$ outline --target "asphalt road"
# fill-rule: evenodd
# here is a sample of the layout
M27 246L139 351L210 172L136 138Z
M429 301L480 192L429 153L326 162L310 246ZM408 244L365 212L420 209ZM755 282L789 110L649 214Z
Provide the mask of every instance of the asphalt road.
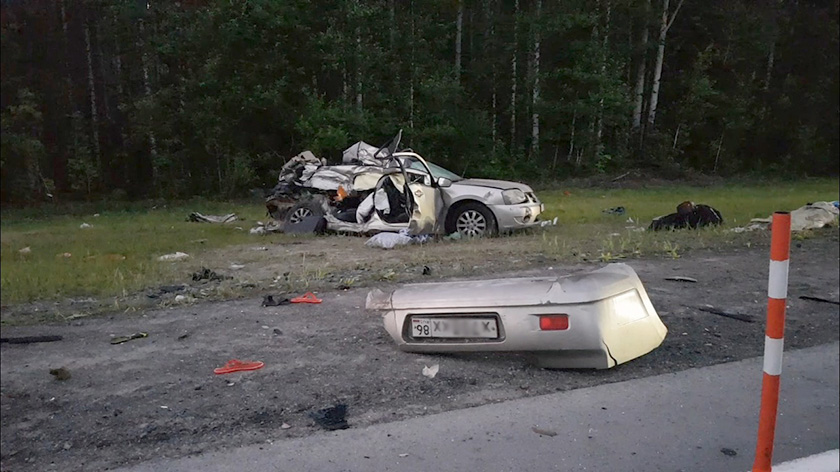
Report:
M164 457L119 470L123 472L162 471L453 471L645 471L750 471L755 449L762 371L760 357L741 361L547 395L487 405L389 423L245 447L172 460ZM840 344L834 343L785 353L781 395L775 445L774 464L837 449L840 436L838 397L840 390Z

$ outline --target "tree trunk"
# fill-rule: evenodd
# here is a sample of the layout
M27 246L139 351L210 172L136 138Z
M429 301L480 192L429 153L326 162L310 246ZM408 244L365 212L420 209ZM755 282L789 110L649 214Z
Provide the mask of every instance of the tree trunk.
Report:
M91 117L91 137L93 148L93 159L96 164L97 171L101 171L101 157L99 137L99 125L98 112L96 100L96 93L93 66L90 27L86 22L84 28L85 44L87 64L87 72L89 95L89 101Z
M571 125L570 142L569 151L567 157L567 161L571 161L574 151L575 131L576 127L576 123L577 111L575 107L573 110L573 117ZM579 161L575 164L579 166Z
M496 4L494 0L485 1L487 29L485 33L484 49L484 59L491 61L491 118L490 122L491 132L492 154L495 155L497 142L497 78L496 61L493 60L495 49L494 47L495 43L495 15L493 14Z
M611 5L610 0L606 0L605 23L602 41L600 73L602 78L606 76L606 69L608 53L608 42L611 17ZM597 124L595 147L596 157L599 159L603 152L603 145L602 141L603 131L604 93L603 87L601 87L598 109Z
M409 98L409 128L414 129L414 103L415 83L414 85L415 77L415 18L413 6L414 4L413 0L411 0L409 8L411 18L410 23L410 42L411 46L410 63L410 70L409 75L410 75Z
M661 82L662 69L664 60L664 55L667 33L673 22L684 0L680 0L673 14L669 14L669 0L663 0L662 18L658 42L657 58L655 65L653 82L649 104L647 121L649 126L652 128L655 122L655 115L657 110L659 90Z
M540 71L540 30L539 25L541 14L541 10L542 0L536 0L536 21L534 25L534 45L533 68L532 110L532 131L531 156L533 160L539 158L539 145L540 125L538 107L540 91L540 81L539 77Z
M141 51L141 61L144 93L146 97L151 97L151 87L149 73L148 57L145 45L145 31L144 20L142 17L138 20L139 32L139 36L138 40ZM152 187L158 186L158 175L157 164L158 150L154 131L150 128L148 135L149 147L152 175Z
M516 148L516 111L517 73L517 60L518 38L518 27L519 5L519 0L515 0L514 7L514 33L511 64L511 102L510 106L511 110L511 120L510 137L511 153L513 154Z
M463 0L458 0L458 8L456 22L455 51L455 79L456 83L460 83L462 52L463 17L464 13L464 5Z
M363 108L363 96L362 89L363 85L362 78L362 74L361 41L361 32L359 27L357 27L355 32L356 36L356 69L355 73L356 85L356 105L357 111L361 112Z
M775 40L771 45L770 50L768 54L766 72L763 88L765 91L769 90L774 64L775 57Z
M646 0L646 4L644 21L642 27L642 36L640 42L641 53L637 67L635 88L634 91L634 98L635 102L633 114L633 130L638 134L641 130L641 119L643 111L644 97L644 89L646 73L647 48L649 33L649 28L647 23L650 0Z

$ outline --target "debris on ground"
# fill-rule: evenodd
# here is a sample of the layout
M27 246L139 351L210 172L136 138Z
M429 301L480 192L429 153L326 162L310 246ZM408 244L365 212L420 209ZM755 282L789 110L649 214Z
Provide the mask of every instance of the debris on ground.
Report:
M840 301L832 300L824 298L811 296L800 296L799 298L803 300L808 300L812 301L828 303L838 305L840 305Z
M432 271L430 267L428 266L424 266L422 271L422 275L431 275Z
M697 307L698 310L701 311L721 316L745 322L752 323L756 320L750 315L738 313L732 313L717 309L713 307L709 306L703 307Z
M87 223L83 223L80 225L80 229L83 229L92 228L92 225L91 225Z
M175 296L174 301L176 303L188 303L194 301L194 299L192 296L181 294L179 294Z
M199 271L192 273L191 277L193 281L220 281L233 278L233 277L221 275L212 270L205 267L202 267Z
M273 295L267 295L263 297L262 306L266 307L273 306L278 306L288 304L292 302L289 299L284 297L279 297L275 299Z
M235 359L229 361L222 367L214 369L214 374L220 375L242 371L249 371L261 369L265 365L264 362L258 361L242 361Z
M280 428L285 430L286 429L290 429L291 427L292 426L285 422L281 424Z
M72 257L72 253L66 252L64 253L58 254L57 253L56 258L70 258Z
M685 228L695 229L699 227L711 226L715 226L723 224L723 219L721 213L716 209L710 206L702 204L696 204L690 201L684 201L676 207L678 212L658 217L653 219L649 227L650 231L686 229Z
M139 332L125 336L121 336L113 337L110 341L111 344L121 344L135 339L139 339L148 337L148 333L143 332Z
M46 342L52 342L59 341L63 339L63 337L59 335L43 335L39 336L30 336L10 337L6 337L0 338L0 343L21 344L37 343Z
M698 283L697 279L691 278L693 277L679 276L672 276L668 277L665 277L665 280L672 281L683 282Z
M373 236L365 242L365 246L386 249L392 249L398 246L407 245L413 243L414 241L412 237L403 234L382 232Z
M439 370L439 364L435 364L430 367L425 365L422 371L422 375L431 379L435 378Z
M322 300L318 298L313 292L308 292L302 296L293 298L289 301L292 303L301 303L318 304L322 303Z
M22 255L26 255L31 254L31 247L28 246L18 250L18 253Z
M836 225L840 215L840 211L834 202L821 201L809 203L790 212L791 220L791 231L801 231L809 229L818 229L828 225ZM759 228L764 228L769 229L772 222L772 215L767 218L756 218L751 220L752 225L749 228L755 225Z
M340 403L333 406L324 408L314 412L310 412L309 415L318 425L328 430L338 430L350 428L346 419L347 409L347 404Z
M182 261L187 259L190 257L187 253L179 252L174 252L176 253L166 254L161 256L156 260L163 262L169 262Z
M234 222L238 219L237 215L234 213L219 216L215 215L204 215L200 213L196 212L191 212L187 218L187 221L194 222L212 223L223 224Z
M240 270L246 267L242 264L232 264L228 267L232 270Z
M255 226L249 230L249 234L256 235L263 235L271 233L278 233L283 232L283 223L276 221L270 221L266 223L258 221Z
M614 215L623 215L627 212L626 211L625 207L621 206L616 206L618 207L607 208L609 209L602 210L602 213Z
M56 369L49 369L49 373L54 376L56 380L63 381L70 379L71 377L70 370L65 367L61 367Z
M725 448L725 447L720 450L724 455L731 457L733 457L737 455L737 452L734 450L729 448Z
M444 237L443 239L448 240L453 240L453 241L462 239L462 234L459 232L454 232Z
M532 427L532 431L542 436L546 436L551 437L557 436L557 433L554 431L540 428L536 427Z

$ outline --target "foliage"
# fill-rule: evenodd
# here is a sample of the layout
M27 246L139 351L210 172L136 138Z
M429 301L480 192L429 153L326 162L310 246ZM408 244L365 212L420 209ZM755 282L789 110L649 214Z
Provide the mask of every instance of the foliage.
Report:
M721 174L745 173L819 175L840 173L838 2L763 2L735 1L685 2L668 33L656 121L638 133L631 128L637 68L646 64L644 99L649 100L662 2L615 0L551 2L532 0L465 0L459 73L455 59L457 2L433 1L186 0L179 2L120 0L2 2L2 187L2 203L45 199L47 186L68 197L105 197L114 189L123 189L129 198L241 194L254 186L270 186L284 160L307 149L336 163L342 150L359 139L378 145L403 128L405 145L458 173L514 179L555 180L570 176L625 171L631 167L651 167L665 174L687 170Z

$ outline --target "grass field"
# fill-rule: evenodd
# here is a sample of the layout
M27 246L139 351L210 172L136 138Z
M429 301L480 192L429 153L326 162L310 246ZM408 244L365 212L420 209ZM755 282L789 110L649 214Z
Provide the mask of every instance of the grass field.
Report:
M184 278L183 269L157 261L157 256L178 251L186 252L195 257L224 248L250 244L282 244L295 238L287 235L253 236L247 230L266 215L261 203L232 203L193 200L169 205L146 203L119 204L106 202L62 208L3 210L1 260L2 304L73 297L123 296L156 285ZM672 186L628 189L583 189L569 188L541 191L539 195L546 205L545 219L558 218L558 227L503 238L506 255L537 252L558 260L612 260L656 254L676 258L684 250L752 243L756 239L769 238L766 234L748 236L725 231L729 228L744 225L753 217L768 217L774 211L795 209L810 201L837 200L839 183L837 179L816 179L791 182L716 185L709 187ZM646 227L653 217L672 212L677 204L685 200L712 205L721 211L726 222L723 228L693 232L653 233L633 231L628 226ZM243 220L226 226L186 222L186 216L193 211L211 214L237 213ZM426 244L422 249L410 247L389 254L409 260L422 253L424 257L433 257L437 246ZM497 247L486 241L463 241L459 251L486 257L484 246ZM621 216L602 213L604 209L624 206L627 212ZM82 223L91 224L90 228L79 228ZM29 253L21 254L20 250L29 247Z

